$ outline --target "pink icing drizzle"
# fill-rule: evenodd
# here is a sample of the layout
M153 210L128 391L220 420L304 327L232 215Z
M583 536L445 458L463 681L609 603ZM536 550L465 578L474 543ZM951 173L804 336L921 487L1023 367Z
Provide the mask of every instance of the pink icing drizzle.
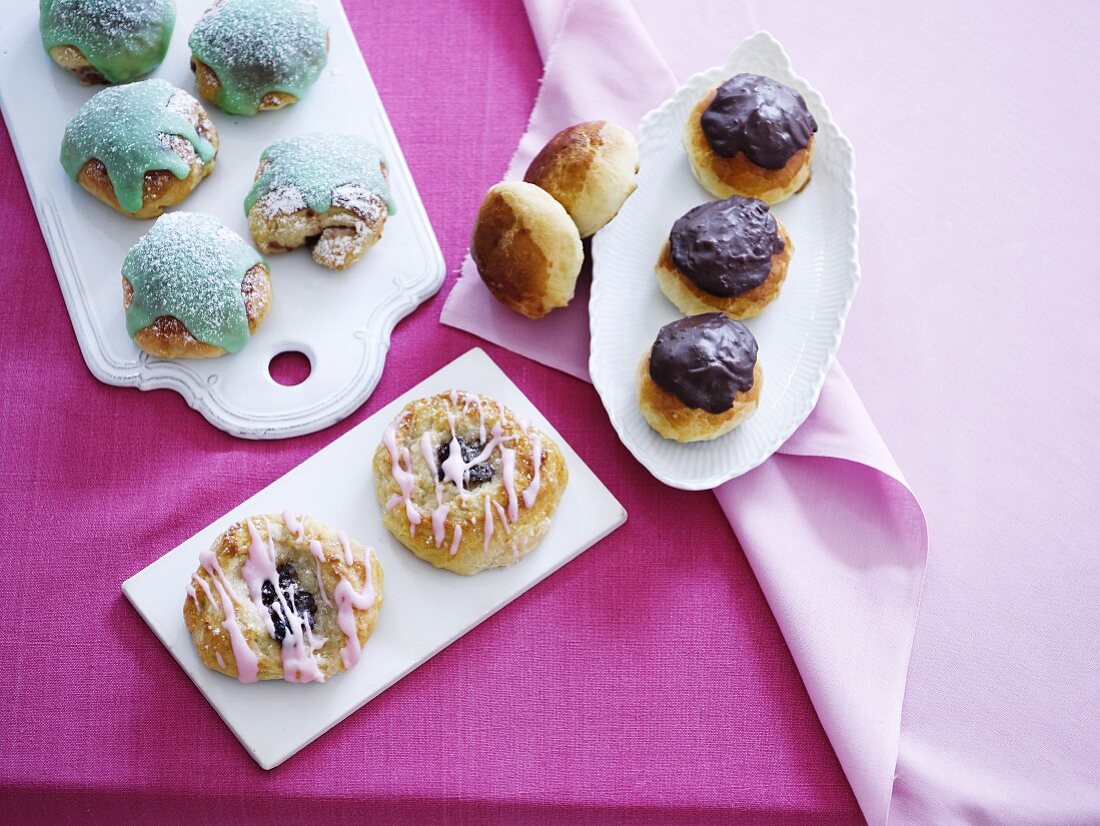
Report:
M533 476L530 485L524 490L523 495L524 506L529 509L532 507L539 493L541 485L540 470L542 458L541 438L536 434L533 438L532 453L532 459L534 470Z
M204 579L200 577L199 577L197 573L192 574L192 582L201 586L207 598L211 604L215 604L215 599L209 587Z
M505 531L506 535L510 535L510 527L504 507L499 503L492 499L492 504L498 514Z
M215 652L217 662L220 668L224 670L226 669L226 665L223 657L220 651Z
M283 512L283 520L288 530L294 533L296 541L300 542L303 540L305 528L304 521L297 518L288 510Z
M342 531L337 532L337 536L343 550L345 562L348 566L354 564L354 559L347 534Z
M435 450L430 433L426 432L421 435L420 445L421 453L426 465L428 466L432 473L433 478L437 478L437 471L435 455Z
M200 553L200 564L211 578L220 596L224 619L222 626L229 634L238 673L238 680L243 683L255 683L258 678L258 655L249 646L237 621L232 599L220 579L214 575L214 571L220 569L213 551L207 550Z
M404 503L410 527L410 536L415 535L415 528L421 523L421 517L411 499L412 492L415 482L415 478L411 471L411 459L408 449L403 447L399 449L396 440L396 424L392 422L385 432L383 441L391 457L391 471L400 491L400 495L394 495L387 504L386 509L391 510L399 503Z
M461 525L455 525L450 549L450 555L452 556L456 555L463 532Z
M474 395L468 395L462 411L467 412L471 405L475 406L478 412L479 420L479 439L483 444L486 439L486 432L483 407L481 397Z
M321 568L321 563L325 558L322 545L318 540L312 539L309 544L310 551L314 558L315 569L319 592L322 599L326 604L331 606L332 604L327 594Z
M510 448L502 448L502 478L508 497L508 516L510 521L514 523L518 520L518 505L515 488L515 450Z
M186 589L187 594L191 598L194 603L196 610L197 611L201 610L199 603L197 599L197 595L193 584L189 584Z
M342 577L335 590L334 596L337 604L337 622L346 637L346 645L339 650L345 668L350 669L359 661L361 654L361 645L359 641L355 610L368 610L373 607L376 597L373 584L372 549L367 549L365 555L365 580L362 592L357 592L349 582Z
M210 559L212 566L212 571L208 571L212 576L216 576L220 581L231 600L235 604L239 604L239 599L233 589L228 580L215 555L211 553Z
M443 504L433 510L431 515L432 521L434 542L437 548L441 547L444 540L445 532L445 522L450 510L450 505Z
M274 623L267 608L262 602L262 585L267 580L273 584L286 634L281 644L281 657L285 680L292 682L324 682L324 676L314 652L323 642L319 643L314 640L306 622L296 612L292 611L278 583L275 548L270 524L264 523L268 537L266 543L252 520L246 520L250 536L249 559L242 567L241 572L248 588L251 599L263 618L268 634L275 639Z

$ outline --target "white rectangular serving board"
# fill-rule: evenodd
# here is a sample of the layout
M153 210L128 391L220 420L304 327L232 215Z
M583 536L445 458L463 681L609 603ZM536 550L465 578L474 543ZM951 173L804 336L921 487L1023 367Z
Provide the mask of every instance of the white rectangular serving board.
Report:
M508 377L479 349L473 349L406 393L275 482L123 583L122 591L255 760L266 770L278 765L415 668L624 523L627 514L616 499ZM363 658L354 669L325 683L300 685L277 681L245 685L202 666L182 618L186 587L198 564L198 557L228 525L247 516L286 510L303 513L339 529L376 550L384 571L384 601L374 633L365 646ZM549 532L537 548L512 566L466 577L432 567L409 552L384 529L375 497L371 461L385 428L408 401L455 388L488 394L527 418L557 441L565 455L570 478Z
M81 105L104 86L84 87L50 60L39 39L37 2L6 3L0 51L0 103L86 364L97 379L109 384L174 389L217 428L245 438L283 438L320 430L346 417L367 399L380 378L394 325L440 288L445 275L444 260L408 168L339 0L314 0L330 31L330 56L322 75L299 104L250 117L232 116L205 102L221 140L216 169L175 210L209 212L249 241L243 205L263 149L277 140L317 130L361 134L379 146L386 161L397 211L386 222L382 239L356 265L336 274L314 263L306 249L268 257L273 283L273 305L263 325L240 352L215 359L171 361L149 357L138 349L125 330L120 277L125 252L152 226L152 222L128 218L103 205L69 179L58 160L65 125ZM168 55L154 74L197 97L187 40L195 22L211 0L177 0L177 20ZM274 356L285 351L303 352L311 362L311 375L298 386L285 387L272 380L267 367Z

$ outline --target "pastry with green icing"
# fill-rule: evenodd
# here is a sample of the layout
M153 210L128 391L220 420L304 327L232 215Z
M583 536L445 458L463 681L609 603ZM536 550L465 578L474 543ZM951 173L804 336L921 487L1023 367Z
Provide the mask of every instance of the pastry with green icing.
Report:
M148 232L128 253L123 264L122 281L127 330L140 348L151 355L166 358L194 358L213 357L241 350L259 326L271 306L272 290L268 267L259 253L238 235L222 225L215 217L201 213L175 212L162 215Z
M387 217L395 212L385 165L376 146L360 136L334 133L311 133L276 142L263 151L252 189L245 199L244 207L253 239L263 253L284 252L310 243L315 262L332 269L342 270L359 260L380 238Z
M192 53L191 64L201 96L231 114L252 115L260 111L278 109L301 100L319 76L326 63L329 43L327 26L311 3L300 0L218 0L198 21L188 40Z
M202 106L194 97L159 78L103 89L81 107L65 129L60 158L67 175L96 197L127 216L146 219L158 217L166 207L180 203L214 168L219 141L217 131Z
M43 44L50 57L63 68L71 72L85 85L100 83L127 83L154 70L164 59L175 24L176 12L174 0L39 0L40 10L39 27Z

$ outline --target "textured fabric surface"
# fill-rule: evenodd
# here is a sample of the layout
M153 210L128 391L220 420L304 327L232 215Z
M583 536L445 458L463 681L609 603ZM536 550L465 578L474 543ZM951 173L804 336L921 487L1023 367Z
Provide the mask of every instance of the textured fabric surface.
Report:
M860 813L755 579L712 495L670 491L651 479L618 443L590 386L497 348L487 349L605 481L631 514L625 527L451 647L272 773L259 770L122 597L119 583L478 341L436 322L451 280L440 294L397 327L381 384L360 412L325 432L283 443L237 441L213 429L172 392L105 387L92 378L83 362L5 130L0 137L0 202L4 203L5 237L0 253L6 311L0 315L1 515L12 536L0 656L9 674L0 713L0 817L28 823L282 821L307 818L326 822L581 823L784 822L853 822ZM496 180L524 130L542 66L521 2L420 0L406 4L347 3L349 14L452 270L461 261L481 193Z
M923 513L850 383L837 363L825 383L817 409L769 462L714 491L776 616L814 705L867 820L877 825L887 819L898 748L903 694L926 559L927 535ZM634 128L646 112L676 90L677 82L644 25L651 0L527 0L526 5L546 66L535 108L505 177L516 178L553 134L570 123L607 117ZM587 380L589 324L585 289L567 307L533 323L494 300L467 256L460 279L448 297L441 320L573 375Z
M1097 54L1091 45L1097 8L1061 17L1024 4L921 5L700 3L691 6L636 0L645 27L677 78L722 61L736 41L761 27L771 30L792 54L797 69L821 89L856 148L864 279L841 354L879 428L907 473L928 517L929 562L915 638L898 600L916 605L910 546L863 534L856 544L845 520L861 523L870 509L906 530L909 505L856 469L816 459L837 423L836 455L867 461L850 439L853 417L865 417L858 402L834 418L848 379L834 370L815 415L772 462L724 488L719 495L784 633L825 726L870 819L897 822L1085 823L1100 820L1100 683L1095 670L1100 641L1100 562L1095 555L1097 515L1084 501L1097 486L1098 443L1091 433L1098 392L1086 377L1100 345L1094 330L1100 287L1079 252L1095 207L1100 168L1084 144L1096 126ZM896 748L875 735L898 726L896 702L885 703L881 688L901 689L895 669L913 649ZM561 13L532 0L534 25L558 26ZM572 354L557 351L546 360L582 375ZM504 326L486 330L497 341L511 335ZM610 37L607 53L630 51Z

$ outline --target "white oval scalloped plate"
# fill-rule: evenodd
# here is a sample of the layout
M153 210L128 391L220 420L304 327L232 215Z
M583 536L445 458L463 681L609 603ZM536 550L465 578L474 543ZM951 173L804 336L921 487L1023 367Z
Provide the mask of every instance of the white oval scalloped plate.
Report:
M78 107L101 87L84 87L52 63L41 46L35 3L17 3L5 9L7 23L0 58L0 102L85 360L94 377L108 384L174 390L216 427L239 437L261 439L284 438L320 430L348 416L369 397L381 376L393 326L441 287L446 269L435 235L339 0L314 0L330 28L329 63L304 100L281 111L240 118L207 106L221 137L217 168L179 208L212 214L247 240L249 236L242 206L262 150L274 140L318 130L359 133L377 144L386 160L397 210L387 221L383 237L356 266L335 274L314 263L305 249L268 257L274 287L272 307L263 325L239 353L208 360L168 360L152 358L140 351L126 333L119 274L125 253L153 224L125 217L96 202L66 177L57 159L64 126ZM187 0L178 4L178 17L168 56L154 74L195 95L186 37L209 0ZM285 351L303 352L311 362L310 376L297 386L280 386L269 374L270 359Z
M859 277L857 254L857 215L851 145L838 129L820 94L794 72L780 44L763 31L742 42L723 65L694 75L667 101L644 117L639 128L640 170L637 189L614 220L593 238L594 277L590 303L591 347L590 374L622 442L655 477L674 488L707 490L753 469L774 453L811 413L840 340ZM747 322L758 341L764 380L759 409L746 424L714 441L683 444L664 439L648 426L637 405L635 380L637 363L662 326L683 315L661 293L652 269L673 222L688 209L714 198L694 180L680 136L690 111L706 89L735 74L747 71L768 75L800 91L818 122L811 183L799 194L772 208L789 231L795 250L782 294L761 316Z

